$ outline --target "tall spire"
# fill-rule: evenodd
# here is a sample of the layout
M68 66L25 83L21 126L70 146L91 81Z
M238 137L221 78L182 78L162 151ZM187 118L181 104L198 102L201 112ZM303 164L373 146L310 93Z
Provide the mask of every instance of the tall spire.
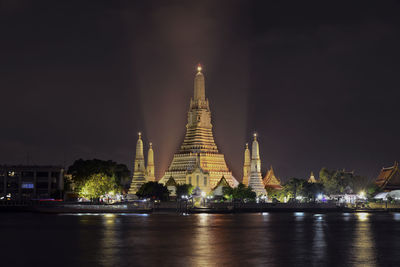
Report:
M128 194L135 194L139 189L146 181L145 174L146 176L146 170L144 157L143 148L143 142L141 138L141 134L139 131L138 136L138 138L136 148L136 153L134 163L134 168L132 180L130 188Z
M202 184L204 189L208 192L220 181L223 175L232 187L238 184L236 180L232 175L225 161L223 154L219 152L213 136L211 118L211 112L208 101L205 94L205 79L202 70L202 66L198 65L194 80L194 95L190 100L190 104L187 116L186 133L182 144L177 153L175 153L171 163L164 175L160 180L160 183L166 183L171 176L178 183L191 183L193 177L192 171L196 169L200 162L202 172L205 179ZM197 173L195 179L197 180Z
M248 186L249 181L250 169L251 162L250 157L250 151L248 147L248 143L246 143L246 145L244 155L244 159L243 174L243 178L242 183L247 186Z
M202 66L199 64L197 67L197 73L194 80L194 101L201 100L201 101L205 101L205 85L204 76L201 71L202 71Z
M260 159L259 150L259 145L257 139L257 133L254 133L253 136L254 139L252 145L252 159Z
M137 171L141 171L145 170L143 147L143 142L141 138L141 132L138 133L138 138L136 147L135 166L134 170Z
M261 195L266 195L266 191L262 180L261 169L261 162L259 152L259 145L257 139L257 135L258 134L254 133L254 139L252 145L251 169L249 181L249 186L255 191L258 196Z
M155 181L155 175L154 158L154 154L152 146L152 144L150 141L149 146L148 154L147 165L147 173L146 180L149 181Z

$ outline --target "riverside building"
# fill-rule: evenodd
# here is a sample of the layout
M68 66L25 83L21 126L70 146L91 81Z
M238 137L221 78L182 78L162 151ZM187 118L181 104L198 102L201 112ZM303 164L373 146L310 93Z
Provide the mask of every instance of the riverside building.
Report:
M0 165L0 198L3 200L9 199L10 200L19 200L42 199L55 198L59 199L62 198L62 192L64 188L64 168L60 166L47 166L25 165Z

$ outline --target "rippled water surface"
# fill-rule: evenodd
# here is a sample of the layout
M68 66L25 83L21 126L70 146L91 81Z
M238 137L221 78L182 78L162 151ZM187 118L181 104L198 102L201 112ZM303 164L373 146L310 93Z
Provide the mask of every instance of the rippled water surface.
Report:
M0 246L1 266L185 266L236 266L240 265L259 266L400 266L400 213L364 214L337 213L315 214L298 212L294 213L215 214L201 214L189 215L167 214L135 215L127 214L81 215L42 215L26 213L0 213L0 223L1 239Z

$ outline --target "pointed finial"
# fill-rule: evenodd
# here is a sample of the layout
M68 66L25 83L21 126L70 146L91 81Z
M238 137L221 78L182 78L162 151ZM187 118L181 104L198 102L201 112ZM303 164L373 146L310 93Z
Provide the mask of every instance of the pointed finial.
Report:
M255 133L253 135L255 141L257 138L257 133Z
M200 63L197 65L197 71L200 72L202 71L202 67Z
M149 143L150 148L152 148L152 142Z
M138 132L138 136L140 140L141 138L141 132Z
M245 144L246 148L247 150L248 148L248 143Z

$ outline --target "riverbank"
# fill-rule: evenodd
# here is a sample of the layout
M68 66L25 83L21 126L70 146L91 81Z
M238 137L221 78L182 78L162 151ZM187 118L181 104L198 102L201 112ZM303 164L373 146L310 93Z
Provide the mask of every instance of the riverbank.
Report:
M193 206L191 202L184 201L155 203L148 201L135 201L133 202L127 202L111 204L77 203L53 202L4 202L0 203L0 212L26 212L49 213L149 213L153 212L158 213L230 213L245 213L268 212L303 212L316 213L339 212L400 212L400 204L388 203L369 203L363 207L351 206L340 206L335 203L236 203L232 202L214 203L208 203L203 206Z
M335 203L260 203L231 203L227 202L223 203L208 203L204 206L194 207L188 202L183 201L181 202L167 202L156 204L153 211L191 213L243 213L266 212L305 212L316 213L339 212L395 212L400 211L400 204L387 204L383 203L375 205L372 207L363 207L338 205Z

